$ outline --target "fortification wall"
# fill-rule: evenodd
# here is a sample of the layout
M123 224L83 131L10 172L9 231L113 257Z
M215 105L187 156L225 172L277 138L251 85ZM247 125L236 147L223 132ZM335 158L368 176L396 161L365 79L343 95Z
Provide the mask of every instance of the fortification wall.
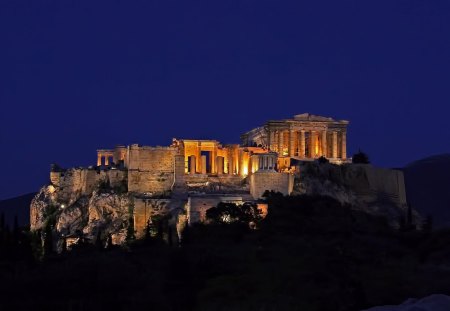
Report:
M148 192L155 193L170 191L174 182L175 158L177 154L177 147L140 147L136 145L131 145L129 152L128 191L134 192Z
M174 172L174 158L177 153L177 147L149 147L145 146L141 147L136 145L132 145L129 150L128 169L133 170L147 171L160 172Z
M361 198L368 202L374 201L380 199L381 196L395 203L399 206L407 206L406 194L403 171L381 168L374 167L371 165L356 165L354 164L347 167L344 171L344 182Z
M98 186L101 181L108 181L112 187L120 186L127 178L127 171L116 170L100 171L83 168L74 168L58 172L50 172L50 180L55 189L55 199L59 202L69 204L74 202L83 195L90 195Z
M263 193L267 190L272 191L279 192L284 195L288 195L292 192L294 183L294 177L292 174L284 173L280 173L272 171L258 171L250 176L250 192L254 199L262 198Z
M170 191L172 187L174 180L174 175L172 171L167 173L163 172L158 172L138 171L136 170L132 171L128 170L128 191L133 192L138 192L145 193L143 192L156 193L160 193Z

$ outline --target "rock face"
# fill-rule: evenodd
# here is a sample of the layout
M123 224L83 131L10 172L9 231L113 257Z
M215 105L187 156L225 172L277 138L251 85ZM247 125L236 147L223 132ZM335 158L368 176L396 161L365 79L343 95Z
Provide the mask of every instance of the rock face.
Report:
M248 189L248 182L242 181L240 177L228 177L227 179L199 177L191 180L178 190L175 186L170 196L156 196L152 193L129 191L126 186L127 174L118 170L100 171L89 169L72 169L68 170L52 172L51 185L43 187L32 201L30 208L30 220L31 230L36 231L51 227L57 239L81 237L94 243L100 237L103 241L110 237L113 244L121 244L125 242L128 233L138 237L143 237L151 222L152 217L168 217L171 230L179 225L178 216L186 213L188 198L188 191L201 194L217 200L217 195L231 194L238 195L241 201L253 191ZM386 216L392 225L399 226L401 219L405 220L407 212L407 204L402 171L376 168L370 165L358 165L350 164L338 165L314 162L300 162L295 176L273 172L276 177L290 176L289 188L293 189L292 194L328 195L355 208L362 209L374 214ZM269 179L267 183L261 185L260 195L266 187L274 187L277 180ZM413 214L419 224L418 214ZM258 171L250 177L258 176Z
M127 229L130 224L130 215L132 215L132 201L127 193L121 194L110 192L104 192L96 190L89 195L83 195L79 197L72 204L68 205L60 203L57 199L58 195L58 189L51 185L42 188L32 201L30 209L30 220L31 230L35 231L43 229L50 218L54 218L54 223L53 227L58 237L82 236L88 240L95 241L100 234L103 240L107 235L111 235L115 244L121 244L125 241Z
M402 171L389 169L377 168L371 165L357 164L334 165L326 163L308 162L299 165L300 171L297 176L293 194L306 194L327 195L337 199L342 203L346 203L376 215L381 215L386 216L392 225L398 226L401 219L405 219L407 212L408 205L405 188L404 179ZM421 224L422 220L417 212L412 211L412 216L417 224Z
M400 305L394 306L380 306L371 308L363 311L446 311L450 310L450 297L445 295L439 294L434 294L419 300L417 299L409 299Z

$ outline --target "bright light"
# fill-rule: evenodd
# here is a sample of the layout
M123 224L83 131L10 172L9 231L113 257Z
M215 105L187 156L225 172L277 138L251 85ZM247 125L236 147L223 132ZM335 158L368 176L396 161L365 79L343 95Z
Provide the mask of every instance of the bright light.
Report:
M65 208L65 205L63 204L60 205L61 208Z

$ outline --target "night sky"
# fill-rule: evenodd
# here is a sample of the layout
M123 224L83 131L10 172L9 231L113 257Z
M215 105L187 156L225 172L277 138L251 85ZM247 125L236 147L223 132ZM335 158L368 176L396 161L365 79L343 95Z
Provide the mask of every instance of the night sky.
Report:
M450 0L354 1L209 0L201 1L73 1L0 0L0 159L1 166L0 199L38 190L48 179L50 164L55 162L64 167L92 165L96 163L96 149L113 147L117 144L169 145L172 138L216 139L224 143L238 143L240 134L271 119L281 119L305 112L349 120L348 154L352 155L359 148L368 153L374 165L397 168L428 155L449 152L450 132L449 119L450 87Z

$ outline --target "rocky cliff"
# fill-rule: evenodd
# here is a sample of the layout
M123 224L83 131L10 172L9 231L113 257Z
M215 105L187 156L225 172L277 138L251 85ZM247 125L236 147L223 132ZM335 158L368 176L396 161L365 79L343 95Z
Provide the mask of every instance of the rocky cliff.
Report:
M402 221L406 220L408 209L408 205L405 188L404 177L402 171L390 169L378 168L368 164L353 164L335 165L327 163L309 162L304 162L299 165L299 171L296 176L293 194L310 194L327 195L337 199L342 203L350 204L354 208L364 210L372 214L386 216L393 226L399 226ZM412 221L419 225L423 222L417 211L411 210Z
M188 187L177 194L173 193L171 197L156 198L154 194L129 192L126 186L126 174L120 171L100 171L80 169L72 169L52 174L51 184L42 188L32 201L30 209L30 218L31 230L36 231L51 228L56 241L66 238L72 239L81 238L94 242L99 238L103 241L109 239L112 244L121 244L125 242L128 235L144 236L149 219L157 214L171 217L170 224L171 228L177 227L177 215L183 213L184 205L187 200ZM386 216L391 224L397 227L406 220L408 212L403 175L402 171L377 168L370 165L356 165L352 164L338 165L314 162L303 162L298 165L293 194L327 195L356 209L361 209L373 214ZM413 211L411 216L418 225L422 219ZM249 189L245 183L239 187L239 193ZM227 190L218 188L219 193Z
M107 236L111 236L113 244L122 244L125 240L128 228L132 219L132 200L129 194L125 193L117 193L113 191L105 191L97 189L90 194L81 195L68 205L61 203L57 200L58 189L51 185L43 187L31 202L30 213L30 226L32 231L43 230L47 224L52 226L57 237L81 237L94 242L99 236L105 241Z

